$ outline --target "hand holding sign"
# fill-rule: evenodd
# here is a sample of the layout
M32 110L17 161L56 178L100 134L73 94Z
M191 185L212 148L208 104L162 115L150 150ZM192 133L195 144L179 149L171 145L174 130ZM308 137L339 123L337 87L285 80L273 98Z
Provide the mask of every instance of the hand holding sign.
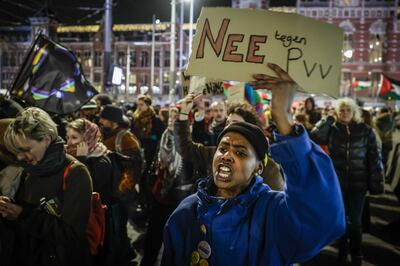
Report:
M256 89L267 89L272 91L272 98L271 102L272 114L273 119L276 123L278 129L281 134L285 135L290 134L292 125L290 115L290 108L292 104L295 92L299 87L297 83L291 78L289 74L276 64L268 63L268 67L273 70L277 77L272 76L263 74L257 74L253 75L254 80L249 83Z

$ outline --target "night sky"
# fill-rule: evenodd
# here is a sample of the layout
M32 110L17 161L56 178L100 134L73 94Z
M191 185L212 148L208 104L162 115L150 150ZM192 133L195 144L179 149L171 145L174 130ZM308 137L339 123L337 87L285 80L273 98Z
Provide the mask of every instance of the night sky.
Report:
M103 11L97 10L102 8L105 0L11 0L0 0L0 26L10 25L14 26L23 25L29 25L28 18L38 14L50 14L62 24L66 25L89 24L94 24L99 23L102 17ZM170 21L171 11L171 0L114 0L113 19L115 24L144 23L151 23L153 14L162 21ZM231 0L194 0L194 19L198 17L202 6L231 6ZM189 3L185 3L185 21L188 22L189 18ZM177 7L177 16L179 16L180 3Z

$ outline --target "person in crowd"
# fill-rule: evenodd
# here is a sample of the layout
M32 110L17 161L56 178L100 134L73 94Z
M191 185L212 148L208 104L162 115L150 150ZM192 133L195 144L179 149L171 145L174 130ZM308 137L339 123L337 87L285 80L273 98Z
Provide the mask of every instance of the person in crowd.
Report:
M393 114L388 111L384 111L387 110L388 109L384 109L383 113L381 109L381 111L375 118L374 125L377 130L382 142L382 159L384 167L386 167L386 164L389 153L392 149L393 148L393 144L392 137L395 126L394 127L394 123Z
M152 198L149 217L149 222L145 238L144 255L140 265L154 265L156 261L162 242L162 237L163 227L166 221L181 200L192 193L191 187L192 183L191 177L192 175L192 169L191 164L186 161L176 152L173 131L174 123L179 114L179 110L173 106L169 111L168 127L162 135L155 161L153 163L151 172L154 174L154 179L151 186Z
M216 142L217 138L220 133L224 129L226 122L226 118L227 118L225 102L221 101L214 101L210 106L211 114L212 118L210 123L209 126L209 133L208 131L210 141L209 142L209 146L216 146Z
M111 151L116 151L121 153L127 156L134 157L140 156L140 145L138 140L136 136L130 132L127 128L129 125L129 119L125 118L122 110L120 107L113 105L105 105L100 113L100 124L102 127L103 138L103 142L107 149ZM120 139L120 143L117 143L117 138Z
M163 107L162 109L161 107L158 113L158 116L160 120L166 128L167 127L168 127L169 116L169 112L170 112L168 108L169 107Z
M316 106L315 101L313 97L308 97L305 101L305 112L307 116L308 120L309 123L314 126L321 118L321 114L316 108Z
M294 121L303 125L307 131L308 132L312 131L313 125L309 123L308 119L306 114L296 113L295 112L293 119Z
M180 101L180 109L181 107L179 118L175 123L174 130L177 152L184 158L193 163L194 173L193 178L193 182L202 177L212 174L211 162L216 150L216 146L206 146L200 143L196 143L192 141L188 121L188 114L193 106L194 94L187 94L189 95ZM262 124L257 114L251 105L245 103L243 104L232 104L228 109L228 116L226 120L226 124L239 121L246 121L251 123L260 127ZM269 157L266 157L265 164L261 176L264 177L264 181L274 190L284 190L284 180L279 167L275 161Z
M99 127L95 124L86 119L77 119L67 124L67 144L66 149L67 153L75 157L82 163L86 165L92 177L93 186L93 190L99 193L104 204L110 206L116 201L112 197L112 178L113 171L111 162L107 156L108 150L106 146L101 141L101 133Z
M361 121L360 110L355 101L349 98L341 98L336 103L337 122L332 116L328 116L326 120L321 120L311 132L312 139L319 144L323 144L328 145L329 153L333 161L337 175L338 175L344 200L347 219L347 233L339 240L339 246L338 263L345 266L347 258L348 252L350 250L352 265L361 265L362 259L362 252L361 248L362 238L362 215L364 203L367 191L371 194L378 194L383 192L382 158L378 149L376 136L371 128Z
M361 117L363 122L370 127L371 127L376 137L377 145L379 152L383 151L382 150L382 141L378 132L374 124L372 115L370 111L363 109L361 111Z
M17 114L23 110L23 107L17 102L12 99L5 97L7 96L1 95L0 96L0 119L9 118L14 118Z
M94 123L99 124L99 119L98 117L99 109L95 100L93 99L92 98L89 102L82 106L80 110L79 111L79 118L86 119Z
M112 100L110 96L105 94L99 94L95 96L94 99L96 102L98 107L100 108L104 106L113 104Z
M103 133L103 142L109 151L118 152L126 156L131 157L132 161L141 163L142 162L140 146L139 142L126 126L127 121L124 117L123 111L120 107L113 105L105 105L100 113L100 124L102 125ZM129 191L128 196L120 200L119 203L114 205L113 208L114 217L118 217L119 233L121 235L122 241L127 243L123 245L133 251L127 256L134 256L133 250L129 241L127 231L127 226L129 215L130 206L138 197L137 191L135 189L135 183L139 183L140 181L142 169L140 164L135 163L135 169L131 169L131 179L124 183L124 190Z
M18 190L14 198L0 196L0 224L2 233L6 230L7 234L2 234L2 241L7 241L7 254L1 254L2 259L1 264L6 266L11 265L91 265L91 256L85 232L87 227L90 209L92 186L90 175L86 167L65 152L64 143L57 133L57 126L46 112L38 108L32 107L26 109L10 122L4 134L4 144L7 149L16 159L23 170ZM68 167L68 187L62 191L64 176Z
M139 140L144 150L145 161L146 163L145 169L149 169L153 161L160 138L165 129L165 127L161 121L157 116L152 106L151 107L152 102L150 97L146 95L138 95L136 102L137 108L133 115L133 129L132 131Z
M184 199L167 221L164 232L164 248L162 265L287 265L302 262L316 255L319 250L342 235L345 230L343 203L337 178L331 160L319 147L310 141L303 127L299 125L293 125L287 112L291 104L297 85L285 71L275 64L267 64L276 73L277 77L260 74L254 76L255 80L251 84L255 89L267 88L272 90L272 105L273 117L279 131L276 135L277 141L271 147L271 152L275 159L281 163L287 178L287 189L283 192L274 191L264 184L260 175L263 170L265 157L269 145L261 129L255 125L245 122L237 122L225 127L217 139L218 147L212 163L213 170L212 175L199 183L197 193Z
M202 98L197 100L193 112L192 136L192 138L194 142L203 144L207 146L210 146L209 128L212 117L211 116L211 109L205 105L209 103L204 96Z

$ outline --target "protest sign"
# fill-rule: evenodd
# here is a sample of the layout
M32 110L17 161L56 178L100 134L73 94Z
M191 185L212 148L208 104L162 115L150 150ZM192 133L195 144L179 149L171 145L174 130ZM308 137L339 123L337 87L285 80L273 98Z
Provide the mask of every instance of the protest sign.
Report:
M212 79L200 76L191 76L190 78L190 82L189 93L193 93L195 95L203 94L204 95L216 95L223 94L224 90L223 86L223 82L215 79Z
M341 52L343 40L343 30L336 26L295 14L258 10L226 8L203 8L196 26L196 34L194 40L188 68L188 74L223 80L250 81L254 73L275 74L265 65L269 62L277 64L287 71L294 80L305 90L311 93L326 93L336 97L339 93L339 86L341 66Z
M182 94L184 98L189 92L190 82L190 76L188 74L186 69L184 69L181 71L182 79Z

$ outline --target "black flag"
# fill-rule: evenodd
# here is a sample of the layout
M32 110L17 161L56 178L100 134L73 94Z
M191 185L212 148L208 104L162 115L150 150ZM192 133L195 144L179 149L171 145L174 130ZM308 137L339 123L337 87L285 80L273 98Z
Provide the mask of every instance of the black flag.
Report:
M27 56L23 65L22 65L10 91L10 95L24 101L27 105L39 107L50 113L61 114L66 114L77 111L97 93L96 89L87 81L82 71L81 66L73 52L56 42L41 34L39 34L35 40Z

